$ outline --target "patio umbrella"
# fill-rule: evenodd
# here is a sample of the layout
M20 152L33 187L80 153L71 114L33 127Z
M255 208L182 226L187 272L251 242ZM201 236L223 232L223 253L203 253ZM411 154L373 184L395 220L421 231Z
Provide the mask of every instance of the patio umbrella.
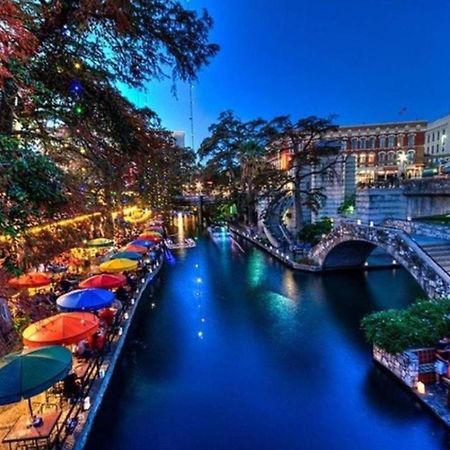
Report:
M101 264L100 265L100 270L104 272L113 273L134 270L137 268L138 264L137 262L129 259L120 258L118 259L112 259Z
M148 248L144 247L145 246L140 246L132 244L128 244L127 246L122 249L121 250L121 251L128 252L135 252L139 253L144 254L148 252Z
M105 247L112 246L114 245L114 241L110 239L104 238L95 238L97 239L93 239L87 242L87 246L92 247Z
M155 245L155 243L149 240L139 239L131 242L129 243L132 245L143 246L149 248Z
M31 416L33 416L30 398L41 393L66 376L72 367L72 356L69 350L60 346L49 346L36 349L32 349L10 354L0 359L0 404L3 405L17 402L27 398Z
M25 274L15 278L13 278L8 281L8 285L15 288L33 288L46 286L51 285L52 281L46 274L38 272Z
M126 277L120 274L100 274L91 277L79 283L79 287L84 288L101 288L108 289L117 288L123 286L127 283Z
M163 238L161 234L157 232L153 231L148 231L143 233L142 232L139 236L139 239L148 240L154 242L160 242Z
M110 259L116 259L123 258L121 259L139 260L144 256L138 252L126 251L121 251L111 256Z
M60 310L72 311L81 310L92 311L104 308L110 306L114 300L115 295L110 291L105 289L91 288L80 289L69 292L61 296L57 300L57 304Z
M33 347L40 347L48 345L68 345L77 343L93 334L98 330L99 320L94 314L83 312L71 312L69 313L61 313L36 322L27 327L22 334L24 346Z
M148 227L148 230L153 232L157 232L161 234L165 231L164 230L162 226L154 225Z

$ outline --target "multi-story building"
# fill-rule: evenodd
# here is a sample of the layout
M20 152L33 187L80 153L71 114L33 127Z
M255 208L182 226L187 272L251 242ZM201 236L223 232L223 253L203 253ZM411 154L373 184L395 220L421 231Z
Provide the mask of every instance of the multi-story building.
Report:
M425 133L427 122L423 121L406 121L402 122L342 126L328 137L342 142L342 148L344 153L355 157L357 163L356 182L361 185L383 182L399 179L420 177L424 166L424 151Z
M183 131L175 131L172 133L172 137L174 138L176 146L181 148L185 148L185 132Z
M450 131L450 115L429 123L425 133L425 161L428 166L437 166L448 163L450 162L450 145L448 142L448 134Z

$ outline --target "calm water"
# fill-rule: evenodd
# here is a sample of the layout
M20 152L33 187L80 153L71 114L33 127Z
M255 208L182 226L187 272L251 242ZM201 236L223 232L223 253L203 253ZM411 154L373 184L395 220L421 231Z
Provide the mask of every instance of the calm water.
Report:
M403 270L344 273L317 275L296 273L276 263L263 253L241 242L242 249L229 241L218 245L204 237L196 249L178 253L165 269L159 291L142 310L135 332L91 438L88 449L168 449L172 450L271 449L359 449L446 449L447 436L444 427L425 410L395 381L372 363L369 346L365 342L359 327L360 318L371 310L404 307L421 292L411 277ZM156 303L156 308L151 309L150 302Z

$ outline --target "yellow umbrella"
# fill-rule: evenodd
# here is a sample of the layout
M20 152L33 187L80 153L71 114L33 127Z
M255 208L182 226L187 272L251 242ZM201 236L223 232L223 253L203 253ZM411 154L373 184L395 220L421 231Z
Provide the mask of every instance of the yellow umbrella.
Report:
M120 258L116 259L113 259L100 264L100 270L103 272L113 273L127 271L134 270L138 267L138 263L139 262L124 258Z

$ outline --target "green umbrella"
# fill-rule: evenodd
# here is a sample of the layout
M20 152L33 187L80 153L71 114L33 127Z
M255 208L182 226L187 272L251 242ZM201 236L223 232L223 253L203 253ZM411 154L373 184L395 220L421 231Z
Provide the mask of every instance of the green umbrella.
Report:
M114 241L110 239L104 238L95 238L97 239L93 239L87 242L87 245L90 247L107 247L112 246L114 245Z
M32 416L30 397L37 395L65 377L72 367L72 356L70 351L64 347L60 346L48 346L35 349L27 350L10 354L0 359L0 405L8 404L17 402L23 399L28 399L29 409Z

